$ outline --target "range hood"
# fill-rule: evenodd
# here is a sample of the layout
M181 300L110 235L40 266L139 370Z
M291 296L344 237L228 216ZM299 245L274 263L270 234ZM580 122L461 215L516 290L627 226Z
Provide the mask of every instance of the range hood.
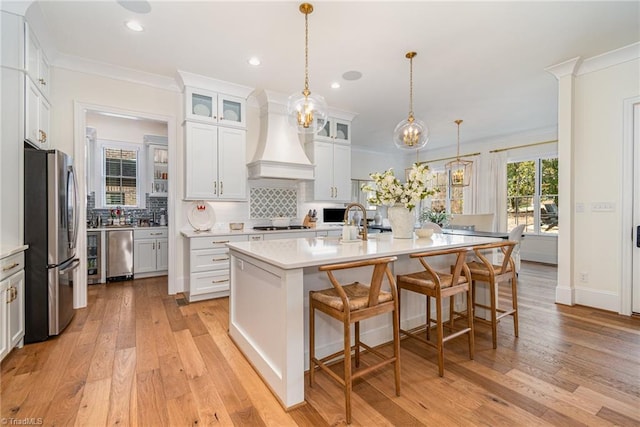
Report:
M254 94L260 106L260 130L257 149L253 160L247 166L250 179L265 178L271 178L301 180L314 180L314 165L310 162L303 149L298 134L288 123L286 109L287 97L270 91L260 90Z

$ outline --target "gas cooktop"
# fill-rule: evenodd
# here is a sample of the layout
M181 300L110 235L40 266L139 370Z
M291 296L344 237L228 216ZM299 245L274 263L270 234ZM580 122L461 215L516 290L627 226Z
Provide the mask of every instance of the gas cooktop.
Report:
M292 230L295 230L308 229L312 227L301 225L291 225L289 226L257 226L253 227L254 230L267 231Z

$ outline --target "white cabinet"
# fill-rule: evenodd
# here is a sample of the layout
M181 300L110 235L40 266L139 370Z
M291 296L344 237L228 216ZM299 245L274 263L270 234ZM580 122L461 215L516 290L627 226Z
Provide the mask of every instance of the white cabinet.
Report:
M50 145L49 138L50 106L46 99L32 80L26 79L26 85L25 108L25 138L38 148L43 149L49 149Z
M25 68L27 75L37 86L39 91L47 97L49 97L50 89L50 68L49 63L36 37L29 27L28 23L25 23L24 27L25 35Z
M248 241L248 235L219 235L221 236L193 237L188 239L189 263L189 277L186 283L184 294L189 302L229 296L229 255L226 243L237 241Z
M167 274L168 266L168 230L165 228L154 228L145 229L134 229L134 277L138 278L155 276Z
M147 153L149 184L148 191L150 197L167 197L168 193L168 148L166 145L152 144L147 144Z
M306 193L308 200L318 201L349 202L351 198L351 149L349 145L327 142L316 141L305 144L305 150L310 160L315 166L315 180L306 183L307 189Z
M25 330L24 285L25 280L24 265L24 252L19 253L9 256L1 260L0 267L0 361L15 347L22 347Z
M242 98L197 88L189 87L185 87L185 119L188 120L244 128L246 127L246 101Z
M246 200L246 131L241 129L229 128L194 122L185 122L185 200Z
M351 121L329 116L326 120L322 129L317 134L315 137L316 140L321 140L333 142L350 143L351 139Z

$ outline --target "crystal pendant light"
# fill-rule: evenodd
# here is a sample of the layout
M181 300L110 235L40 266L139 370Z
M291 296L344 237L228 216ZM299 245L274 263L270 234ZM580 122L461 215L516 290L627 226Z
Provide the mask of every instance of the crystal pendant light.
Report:
M448 173L449 179L449 183L451 187L465 187L470 185L471 179L472 166L473 161L461 160L459 152L460 144L460 124L464 121L460 119L454 121L456 122L458 128L457 133L457 153L456 160L449 162L445 165L445 168Z
M423 148L427 143L429 138L429 131L425 123L419 119L415 119L413 111L413 58L418 54L415 52L409 52L404 56L410 60L410 105L408 118L402 121L395 127L393 135L393 141L397 148L410 150Z
M302 3L299 8L300 12L305 15L305 70L304 89L291 95L288 99L287 110L289 123L296 128L297 132L301 134L309 134L316 133L324 127L327 116L327 105L323 97L317 94L312 94L309 88L308 55L308 15L313 12L313 6L308 3Z

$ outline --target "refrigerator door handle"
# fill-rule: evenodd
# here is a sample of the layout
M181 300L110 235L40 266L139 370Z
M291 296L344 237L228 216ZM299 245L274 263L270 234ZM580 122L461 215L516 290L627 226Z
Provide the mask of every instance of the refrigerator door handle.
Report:
M73 204L73 230L70 226L68 228L69 248L72 249L76 247L77 243L77 239L79 223L78 206L78 195L77 180L75 171L73 165L68 166L67 183L68 187L67 190L67 197L72 196L74 201ZM74 194L69 194L69 187L72 183L72 193Z
M75 269L79 266L80 262L80 260L76 258L69 264L69 266L63 269L59 270L59 275L64 275L71 271Z

